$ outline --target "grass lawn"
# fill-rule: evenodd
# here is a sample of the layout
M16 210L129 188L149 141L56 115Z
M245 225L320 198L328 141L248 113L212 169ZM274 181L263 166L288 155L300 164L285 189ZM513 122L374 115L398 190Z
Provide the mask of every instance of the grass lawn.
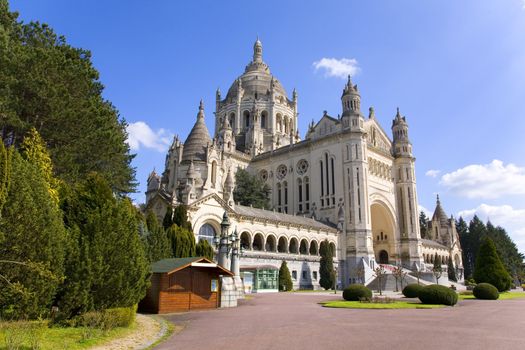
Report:
M507 300L521 298L525 298L525 293L521 292L502 292L504 293L500 293L498 301L499 300ZM459 294L459 300L467 300L476 299L473 294Z
M41 350L48 350L65 349L74 350L87 349L95 345L98 345L116 338L125 336L135 330L136 324L128 328L116 328L106 332L96 329L89 329L86 327L55 327L51 328L43 327L35 330L28 326L18 323L18 327L12 323L0 323L0 350L7 349L6 339L6 335L10 334L12 338L15 336L22 345L21 349L31 349L31 340L38 339Z
M339 308L364 309L430 309L446 307L444 305L422 304L417 302L407 301L396 301L392 303L364 303L357 301L350 301L339 300L335 301L331 301L319 303L324 307Z

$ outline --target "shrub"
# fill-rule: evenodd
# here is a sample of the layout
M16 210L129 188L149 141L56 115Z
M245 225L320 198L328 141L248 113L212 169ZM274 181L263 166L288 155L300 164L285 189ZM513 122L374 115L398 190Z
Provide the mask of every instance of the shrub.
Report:
M456 292L447 287L439 285L430 285L425 287L424 287L419 291L418 296L423 304L440 304L452 306L456 304L458 299L458 296Z
M497 288L491 284L487 283L480 283L473 289L473 293L474 295L477 299L494 300L495 300L499 298L499 293Z
M403 295L408 298L414 298L418 297L418 294L421 289L425 287L418 284L408 284L402 291Z
M368 299L372 298L372 291L368 288L362 285L358 284L352 284L343 290L343 298L348 301L358 301L364 299Z
M512 279L511 277L505 268L497 252L494 242L489 237L485 237L482 241L478 251L474 273L474 279L479 283L489 283L496 287L501 292L511 289L512 284Z
M117 327L129 327L134 322L136 313L136 305L131 307L113 308L100 311L93 311L87 312L73 319L70 324L73 326L80 327L95 328L105 330L110 330Z

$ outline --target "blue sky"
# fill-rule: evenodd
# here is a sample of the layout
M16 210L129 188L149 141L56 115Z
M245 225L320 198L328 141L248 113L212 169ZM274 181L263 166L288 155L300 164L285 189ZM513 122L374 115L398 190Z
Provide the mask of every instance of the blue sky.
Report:
M11 9L19 11L24 21L35 20L48 23L72 45L92 50L94 65L101 73L105 97L111 100L131 126L140 193L133 196L136 202L143 202L146 178L151 169L163 170L166 147L174 134L186 137L194 122L200 98L204 99L208 127L213 133L213 112L216 87L220 87L224 94L250 60L255 36L259 36L264 46L264 59L289 93L296 87L299 95L300 129L302 137L310 120L319 120L324 109L334 116L340 113L340 96L347 71L355 72L353 80L360 87L363 111L374 105L377 117L388 132L397 107L408 120L416 161L419 201L422 206L433 212L437 192L447 213L471 217L474 213L506 228L524 252L525 244L525 0L409 1L269 1L259 2L237 1L112 1L20 0L11 2ZM326 63L316 70L315 62Z

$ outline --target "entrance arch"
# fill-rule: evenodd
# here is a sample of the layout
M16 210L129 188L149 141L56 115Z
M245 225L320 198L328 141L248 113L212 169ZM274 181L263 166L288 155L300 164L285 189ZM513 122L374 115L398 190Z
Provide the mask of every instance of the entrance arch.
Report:
M386 204L381 201L372 202L371 209L371 216L373 248L376 261L382 264L390 264L388 263L396 264L396 227L393 213Z

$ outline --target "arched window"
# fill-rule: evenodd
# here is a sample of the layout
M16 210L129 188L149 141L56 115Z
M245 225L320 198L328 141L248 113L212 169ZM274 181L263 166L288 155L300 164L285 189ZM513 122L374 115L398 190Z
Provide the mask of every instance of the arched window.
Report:
M278 243L277 249L279 253L287 253L288 251L287 241L285 237L280 237Z
M316 241L311 241L309 250L309 254L312 255L317 255L318 253L318 245Z
M242 232L240 238L240 242L242 249L249 250L251 250L251 238L249 233L247 232Z
M199 232L198 237L199 241L203 239L207 240L210 244L210 245L214 245L213 241L216 234L214 227L210 224L206 223L204 225L203 224L199 230Z
M285 117L284 122L284 133L287 134L288 134L289 131L287 130L289 130L288 125L288 119L289 118Z
M334 243L332 242L331 241L329 245L331 250L334 258L336 255L336 247Z
M292 238L290 241L289 248L289 252L293 254L297 254L298 252L298 243L296 238Z
M233 113L230 113L229 119L230 127L233 129L235 129L235 113L231 112Z
M298 206L299 212L302 212L303 210L303 184L301 178L299 178L297 179L298 193Z
M254 238L253 243L253 250L260 251L264 250L263 249L263 238L261 234L259 233L257 233Z
M304 177L305 196L305 208L306 212L309 212L310 208L310 202L309 204L310 194L310 190L309 179L308 177Z
M261 128L266 128L267 118L268 113L265 111L264 110L261 114Z
M244 124L247 129L250 125L250 113L248 111L244 111L243 116L244 120Z
M284 201L284 213L288 213L288 185L286 181L283 183Z
M278 132L282 132L282 118L281 114L277 114L276 116L277 130Z
M306 240L307 239L302 239L300 245L300 254L307 254L308 252L308 244Z
M282 210L282 192L281 190L282 188L280 183L278 183L277 186L277 190L278 204L277 208L278 212L281 212Z
M217 162L215 161L212 162L211 175L211 180L212 188L215 188L216 180L217 166Z
M270 235L266 238L265 251L271 252L275 252L276 248L276 241L274 236Z

